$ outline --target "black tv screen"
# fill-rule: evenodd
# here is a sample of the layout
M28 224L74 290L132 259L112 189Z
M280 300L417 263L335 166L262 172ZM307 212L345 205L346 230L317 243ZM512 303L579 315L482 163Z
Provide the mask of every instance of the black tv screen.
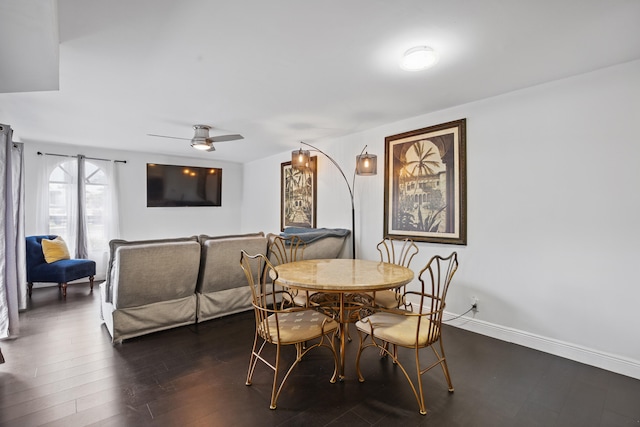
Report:
M222 169L218 168L194 167L189 166L167 165L147 163L147 207L173 207L196 206L221 206L221 191Z

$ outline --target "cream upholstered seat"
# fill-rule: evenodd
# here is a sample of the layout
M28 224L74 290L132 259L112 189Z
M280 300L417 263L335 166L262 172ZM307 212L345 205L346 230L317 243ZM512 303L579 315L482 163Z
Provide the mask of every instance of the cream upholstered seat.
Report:
M251 385L256 365L260 360L274 371L270 408L275 410L277 400L288 377L294 368L308 352L318 347L325 347L329 349L333 358L334 370L329 382L335 383L337 378L338 360L332 337L338 326L337 322L324 314L310 308L300 307L280 308L283 295L288 291L276 283L277 273L265 255L259 254L251 256L242 250L240 263L248 282L251 292L256 324L255 336L248 369L246 384ZM279 381L282 346L293 345L296 351L296 358ZM262 353L267 343L276 345L275 360L267 360L267 355Z
M377 246L381 261L399 265L409 268L412 260L419 251L417 246L412 239L407 238L403 239L389 238L384 238ZM385 308L397 308L405 303L402 299L402 295L406 289L406 285L393 290L378 291L372 294L376 305Z
M420 272L419 279L421 286L421 291L406 291L403 295L410 311L397 308L389 309L379 307L373 308L376 312L356 322L360 339L360 343L356 360L356 367L360 382L364 381L360 367L360 360L363 350L369 347L375 347L385 354L391 356L393 360L401 369L407 379L418 402L420 413L426 414L422 381L422 374L439 364L442 369L450 392L454 391L447 364L441 335L442 327L442 317L445 307L445 300L451 280L458 266L457 255L454 251L449 257L434 256ZM397 346L414 350L417 376L417 387L397 357ZM436 360L426 368L421 367L419 349L431 347ZM389 350L386 343L393 344L393 351ZM433 346L439 344L440 352Z
M305 310L301 311L284 311L276 315L275 313L266 319L260 326L260 333L263 335L269 334L270 340L274 342L279 341L281 345L286 345L295 344L307 339L309 336L318 337L323 334L322 328L326 326L325 323L326 316L315 310Z

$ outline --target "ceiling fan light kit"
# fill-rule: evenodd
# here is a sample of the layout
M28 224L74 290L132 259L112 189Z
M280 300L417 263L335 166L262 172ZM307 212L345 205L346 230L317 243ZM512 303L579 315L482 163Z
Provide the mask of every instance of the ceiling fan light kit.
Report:
M212 144L209 143L205 140L196 140L195 138L191 140L191 147L192 147L197 150L202 151L214 151L215 149Z
M194 125L193 127L195 132L194 136L191 140L191 146L197 150L202 151L214 151L215 149L212 144L209 138L209 134L210 126L204 125Z
M195 132L192 139L154 134L148 134L149 136L176 139L189 140L191 143L191 147L200 151L206 151L210 152L215 150L213 143L244 139L243 135L237 134L222 135L210 137L209 133L211 126L198 124L193 126Z

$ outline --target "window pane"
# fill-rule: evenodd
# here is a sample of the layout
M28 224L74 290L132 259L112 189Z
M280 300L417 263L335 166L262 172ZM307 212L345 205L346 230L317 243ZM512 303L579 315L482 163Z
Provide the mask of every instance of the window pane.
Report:
M59 235L67 235L67 225L68 221L67 204L67 191L68 185L54 182L50 182L49 187L49 233Z
M106 206L106 185L96 185L86 184L86 202L87 228L89 243L89 247L95 248L100 247L105 247L108 243L106 240L105 225L106 220L104 213Z
M69 166L67 162L55 168L50 177L49 182L71 182L71 177L69 174Z
M85 182L88 184L107 184L106 176L102 169L98 168L97 166L89 162L85 162Z

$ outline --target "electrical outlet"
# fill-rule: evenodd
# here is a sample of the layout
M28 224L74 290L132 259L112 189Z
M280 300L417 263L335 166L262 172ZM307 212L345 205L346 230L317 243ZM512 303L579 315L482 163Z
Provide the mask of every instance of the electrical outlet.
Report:
M471 299L471 304L473 309L476 310L478 309L478 303L479 301L477 297L476 296L472 296Z

